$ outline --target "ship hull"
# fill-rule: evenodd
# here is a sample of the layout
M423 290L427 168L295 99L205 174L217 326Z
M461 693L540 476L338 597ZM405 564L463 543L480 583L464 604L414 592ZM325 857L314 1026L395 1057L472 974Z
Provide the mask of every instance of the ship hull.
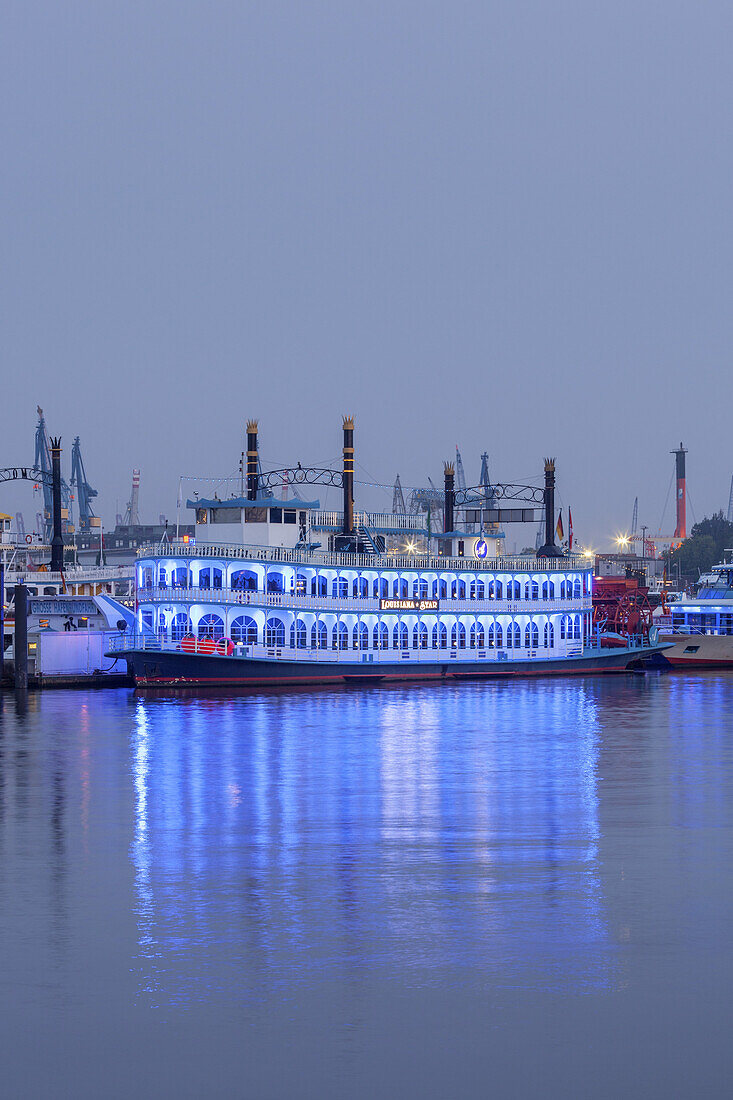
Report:
M661 650L662 646L653 648L593 651L576 657L551 660L475 661L343 663L319 661L214 656L163 651L130 650L123 654L136 686L141 688L206 686L237 687L241 688L311 684L374 684L398 681L431 681L581 675L622 672L643 667L650 657Z
M660 636L669 644L663 655L663 660L674 668L688 668L733 669L733 635L673 634Z

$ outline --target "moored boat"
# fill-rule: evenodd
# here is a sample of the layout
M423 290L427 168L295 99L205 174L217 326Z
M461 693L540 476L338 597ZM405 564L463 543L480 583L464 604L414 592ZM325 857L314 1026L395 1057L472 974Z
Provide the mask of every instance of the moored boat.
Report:
M609 649L592 623L592 568L588 558L564 555L554 544L554 461L545 460L545 487L502 485L494 487L495 499L507 498L513 507L482 509L478 535L454 530L456 498L453 467L445 464L444 529L438 536L420 530L421 518L355 512L353 498L353 420L344 419L344 462L342 471L297 470L294 484L338 484L343 490L343 513L323 513L318 500L273 495L270 486L281 484L283 471L260 474L256 422L248 424L247 495L187 501L196 516L195 540L139 550L136 568L137 629L114 640L110 654L125 657L138 686L241 685L428 680L614 672L636 667L662 647L641 634ZM533 508L516 508L519 502L543 504L546 542L535 557L503 557L500 537L481 534L505 520L534 518ZM403 552L384 552L385 539L400 522L407 546ZM470 490L461 490L460 504L475 504Z

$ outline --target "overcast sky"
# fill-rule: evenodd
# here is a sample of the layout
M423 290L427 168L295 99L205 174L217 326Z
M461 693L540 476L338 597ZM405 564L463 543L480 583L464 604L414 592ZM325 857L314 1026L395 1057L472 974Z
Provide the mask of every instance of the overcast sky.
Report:
M2 369L0 466L32 460L36 404L44 406L50 431L63 435L66 461L77 433L106 526L127 501L132 466L142 468L142 518L174 513L179 475L225 475L236 470L246 418L259 417L264 465L338 462L343 412L356 416L357 475L367 480L424 485L461 446L469 484L478 481L480 453L488 449L495 480L539 477L545 453L557 455L560 499L573 510L576 533L594 546L630 524L633 499L639 496L640 521L657 530L672 474L671 448L685 440L691 502L697 519L727 504L733 461L730 394L733 136L731 121L733 6L728 2L443 2L140 2L4 2L0 40L2 283L0 290ZM37 511L30 491L0 494L0 509ZM389 510L392 493L370 490L360 502ZM673 530L671 494L664 528Z

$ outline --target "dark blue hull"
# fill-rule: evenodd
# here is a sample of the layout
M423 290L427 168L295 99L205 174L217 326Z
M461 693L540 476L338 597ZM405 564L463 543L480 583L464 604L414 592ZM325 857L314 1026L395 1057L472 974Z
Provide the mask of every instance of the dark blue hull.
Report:
M578 657L545 660L537 659L503 661L463 660L344 663L336 662L213 656L172 651L133 650L123 653L137 687L239 686L247 687L312 684L356 684L411 680L431 681L539 676L560 676L620 672L641 668L660 648L591 650Z

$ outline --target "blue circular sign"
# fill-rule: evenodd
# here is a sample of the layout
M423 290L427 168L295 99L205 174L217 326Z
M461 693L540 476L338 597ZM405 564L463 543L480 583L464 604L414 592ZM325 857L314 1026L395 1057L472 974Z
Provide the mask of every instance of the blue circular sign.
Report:
M486 542L482 537L476 542L475 549L475 553L476 557L481 558L486 558L488 551L488 546Z

